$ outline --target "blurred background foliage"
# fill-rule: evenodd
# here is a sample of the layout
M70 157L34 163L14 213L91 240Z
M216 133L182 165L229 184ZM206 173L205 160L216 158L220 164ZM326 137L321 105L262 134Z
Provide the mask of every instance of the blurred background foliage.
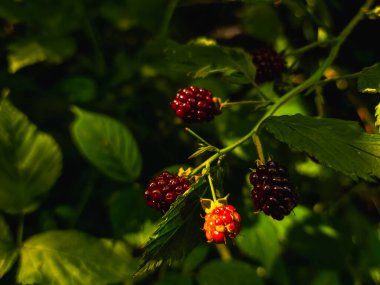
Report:
M181 56L165 57L165 50L170 49L169 40L176 44L185 44L194 41L210 41L227 47L239 47L249 52L258 47L269 45L286 54L289 68L282 81L263 84L262 89L281 94L281 88L289 88L308 77L328 53L323 45L303 54L291 53L302 47L338 34L359 9L361 1L248 0L244 1L176 0L49 1L45 0L22 1L3 1L0 5L0 88L10 90L9 100L41 130L52 135L62 150L63 166L61 175L38 209L25 218L25 238L48 230L76 229L97 237L122 238L127 242L131 257L130 267L127 271L133 272L137 267L144 246L161 215L145 206L143 188L153 176L164 169L178 169L179 165L196 166L207 156L187 159L198 147L197 141L183 130L186 125L176 119L169 106L179 88L195 84L212 90L215 96L234 101L249 99L254 96L251 85L238 77L212 75L194 77L188 70L193 61L187 61ZM271 135L264 133L262 139L265 152L286 166L299 193L299 205L291 216L280 222L253 213L249 195L250 187L246 176L258 157L253 145L245 145L234 150L225 160L224 192L230 193L230 202L239 208L243 218L243 230L235 243L228 246L229 252L205 243L198 246L181 262L134 279L129 278L122 284L316 284L380 284L380 239L379 217L380 201L379 184L352 180L302 154L290 151L288 146L275 140ZM135 140L141 153L142 169L138 178L127 182L110 179L85 159L75 144L70 130L75 117L72 106L111 116L128 128ZM279 110L277 114L304 114L356 121L373 133L374 109L379 100L376 95L357 93L355 80L349 79L326 84L313 95L300 97ZM364 19L348 38L330 71L341 75L355 73L380 61L380 43L376 39L380 26L380 21ZM189 126L214 146L227 146L250 130L261 112L245 106L228 109L211 123ZM0 284L11 284L16 267L3 277ZM5 214L12 231L16 230L17 218ZM203 65L202 59L196 57L195 64Z

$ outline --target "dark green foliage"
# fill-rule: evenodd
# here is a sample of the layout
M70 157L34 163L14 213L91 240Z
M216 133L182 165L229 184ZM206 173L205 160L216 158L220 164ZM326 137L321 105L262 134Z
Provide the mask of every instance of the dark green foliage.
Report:
M0 7L0 172L0 284L76 285L243 284L287 285L300 284L325 285L380 284L379 193L380 161L379 124L379 56L380 44L375 40L380 28L377 4L374 0L356 1L247 0L243 1L164 0L103 0L25 1L2 1ZM286 167L298 194L297 206L279 222L254 210L250 197L249 175L258 158L266 161L273 159ZM236 207L241 216L241 232L224 246L207 243L202 227L205 213L200 204L200 198L212 198L206 170L211 174L217 198L228 196L228 203ZM207 89L222 100L222 112L207 124L196 124L185 130L186 124L174 116L170 104L178 90L192 85ZM176 174L180 168L191 168L194 174L201 176L184 196L180 196L164 215L146 206L143 190L151 178L165 170ZM286 70L273 81L257 82L257 68L252 61L251 50L267 46L284 56ZM264 157L259 157L258 148L252 140L254 134L260 137Z

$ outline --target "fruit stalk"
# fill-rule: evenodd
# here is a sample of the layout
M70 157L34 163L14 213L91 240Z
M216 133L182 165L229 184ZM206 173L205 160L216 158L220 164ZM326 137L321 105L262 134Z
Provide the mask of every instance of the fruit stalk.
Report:
M214 202L217 202L217 199L215 191L212 180L212 178L209 170L208 172L208 179L210 187L211 193L212 193L212 197Z

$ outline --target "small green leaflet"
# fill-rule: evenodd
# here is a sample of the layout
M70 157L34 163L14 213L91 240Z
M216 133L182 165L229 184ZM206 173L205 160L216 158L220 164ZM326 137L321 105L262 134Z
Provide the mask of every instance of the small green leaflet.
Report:
M171 68L176 71L181 71L195 78L203 78L211 74L217 73L222 75L227 78L242 77L246 82L253 82L256 74L256 69L253 63L250 55L240 48L233 48L216 45L209 46L204 44L190 43L183 45L177 43L173 41L167 41L163 43L157 43L158 52L165 58L166 66Z
M361 72L358 79L358 91L365 93L380 93L380 62L369 67L364 68Z
M204 178L200 178L198 182L194 184L185 194L179 196L162 218L156 230L146 245L142 261L135 275L136 276L150 270L153 270L164 263L170 264L183 258L198 244L204 240L202 229L202 221L200 214L202 211L200 204L200 197L204 194L206 187L205 185L206 181Z
M18 250L11 234L10 230L3 217L1 215L0 217L0 277L1 279L4 275L4 274L8 272L15 262L18 255Z
M273 116L267 119L264 123L265 128L279 140L288 144L293 150L304 152L314 157L322 163L350 177L355 180L359 178L369 181L374 181L380 177L380 135L365 133L357 122L326 118L314 118L297 114L292 116Z
M41 234L33 236L24 242L21 251L20 267L17 276L17 281L22 284L35 284L46 285L55 284L70 285L107 284L120 282L130 277L132 273L131 255L128 249L123 242L107 239L99 239L81 232L72 230L58 230L45 232Z
M84 110L74 106L73 111L76 116L76 118L71 127L71 131L72 137L78 148L85 157L102 172L110 178L122 182L129 182L135 180L140 174L142 166L142 161L140 151L137 143L133 135L125 125L118 121L108 116Z
M31 212L38 207L40 198L49 191L60 175L62 167L62 156L60 148L53 138L49 135L43 132L39 131L35 125L28 121L27 117L12 105L8 99L3 99L0 102L0 208L8 213L15 214Z

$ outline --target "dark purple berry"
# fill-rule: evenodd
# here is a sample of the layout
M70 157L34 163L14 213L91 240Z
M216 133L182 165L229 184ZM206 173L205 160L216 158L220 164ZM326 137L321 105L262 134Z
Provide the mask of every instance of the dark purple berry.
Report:
M187 178L178 176L167 171L165 171L160 174L156 176L150 181L145 189L144 195L148 206L160 210L163 214L169 209L171 204L176 200L178 196L182 194L190 187L191 183Z
M175 111L175 115L183 120L188 123L197 122L211 121L216 115L220 113L220 107L218 103L214 99L212 92L206 89L190 86L191 87L180 89L177 93L175 99L171 103L171 108Z
M251 52L252 60L256 67L256 82L261 83L268 81L272 81L279 78L286 69L285 61L282 55L276 52L273 48L259 48Z
M288 170L274 161L269 161L265 164L256 166L252 171L249 176L250 183L254 186L251 192L251 197L255 211L262 211L266 214L277 220L282 220L284 216L289 215L297 204L296 195L293 185L289 181Z

